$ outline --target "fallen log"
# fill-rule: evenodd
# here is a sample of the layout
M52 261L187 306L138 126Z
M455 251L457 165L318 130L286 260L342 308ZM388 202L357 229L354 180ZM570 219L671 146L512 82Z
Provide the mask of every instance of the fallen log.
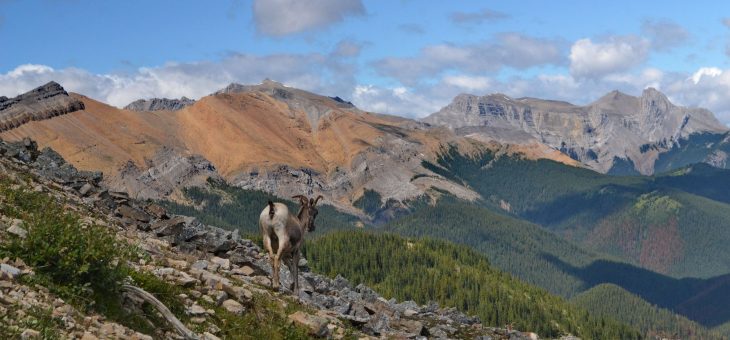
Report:
M166 306L151 294L140 288L129 285L124 285L121 287L123 291L149 303L159 312L178 333L186 339L193 340L199 340L198 336L190 330L177 318L172 313Z

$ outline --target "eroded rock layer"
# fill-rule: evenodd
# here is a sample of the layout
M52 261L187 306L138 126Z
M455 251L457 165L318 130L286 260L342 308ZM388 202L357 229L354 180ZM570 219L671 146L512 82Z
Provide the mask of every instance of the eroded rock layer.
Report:
M13 98L0 97L0 132L9 130L18 127L31 121L35 121L47 119L84 109L84 103L79 100L69 96L67 92L57 82L50 82L46 84Z

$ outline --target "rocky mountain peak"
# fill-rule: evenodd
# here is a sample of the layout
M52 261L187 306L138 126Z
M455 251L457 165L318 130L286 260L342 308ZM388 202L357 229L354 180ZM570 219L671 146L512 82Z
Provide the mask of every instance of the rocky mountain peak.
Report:
M465 94L458 95L449 105L424 119L428 123L450 127L460 134L481 134L488 139L513 144L540 142L560 151L600 172L609 172L616 159L630 160L639 172L646 174L652 173L656 153L649 155L639 152L642 145L661 143L667 148L673 143L692 134L724 132L728 130L708 110L674 106L665 95L654 88L646 88L640 96L634 96L615 90L608 93L587 106L578 106L565 102L527 98L514 99L499 93L479 97Z
M316 130L320 119L334 110L341 109L348 110L357 109L352 103L343 99L338 96L328 97L292 87L287 86L279 82L267 78L263 80L261 84L255 85L244 85L236 83L232 83L220 90L214 93L214 95L223 94L246 93L262 93L287 104L293 110L301 111L305 112L312 128Z
M642 93L642 97L653 97L651 96L658 97L662 97L665 99L667 99L666 95L665 95L654 87L648 87L644 89Z
M634 96L629 95L617 90L615 90L608 93L589 105L592 111L598 111L606 113L622 115L629 115L637 113L640 106L639 98Z
M133 102L124 107L124 109L135 111L176 111L191 105L195 103L195 101L184 96L179 99L158 98L144 99L140 99Z
M281 83L267 78L257 85L248 85L237 83L231 83L224 88L220 90L215 92L214 94L229 94L233 93L254 92L269 92L274 93L274 90L286 91L288 87Z
M267 78L262 81L262 85L264 86L273 87L283 87L285 86L281 83Z
M495 100L508 101L513 101L513 98L501 93L494 93L486 96L487 99Z
M52 81L13 98L9 98L4 96L0 98L0 131L4 131L12 129L22 125L30 121L48 119L57 116L84 109L84 104L77 99L71 97L60 84Z
M654 88L650 87L643 90L641 98L642 108L649 109L643 112L652 111L657 111L668 112L674 105L669 101L668 97L661 92Z
M327 97L307 91L292 87L287 86L280 82L267 78L257 85L246 85L238 83L232 83L213 94L226 94L252 92L256 92L265 93L279 100L287 102L301 101L322 102L328 102L342 108L356 108L352 103L338 96Z

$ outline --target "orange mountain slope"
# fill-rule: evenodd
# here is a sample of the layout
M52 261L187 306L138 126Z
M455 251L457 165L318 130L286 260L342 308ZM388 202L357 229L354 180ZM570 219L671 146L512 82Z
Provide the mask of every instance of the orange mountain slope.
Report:
M42 147L49 146L80 169L103 171L110 182L120 185L130 181L114 181L115 176L124 176L130 160L140 170L132 174L139 177L147 168L146 180L153 181L175 171L179 159L164 160L171 155L187 156L199 155L211 162L222 177L235 185L271 191L284 195L296 192L324 193L331 201L349 204L366 189L378 190L386 198L405 199L421 195L433 187L448 191L467 199L475 199L479 196L469 189L436 176L414 176L431 173L420 165L423 159L432 160L444 144L453 144L468 153L473 148L505 148L498 145L457 136L448 129L432 127L412 120L360 111L349 103L287 87L274 82L265 82L261 85L231 87L202 99L178 111L139 112L115 108L78 94L70 95L84 103L84 109L49 119L29 122L17 128L0 133L0 139L16 140L31 136ZM551 158L573 165L577 164L557 151L511 148L509 153L523 153L530 158ZM166 178L174 185L175 179Z

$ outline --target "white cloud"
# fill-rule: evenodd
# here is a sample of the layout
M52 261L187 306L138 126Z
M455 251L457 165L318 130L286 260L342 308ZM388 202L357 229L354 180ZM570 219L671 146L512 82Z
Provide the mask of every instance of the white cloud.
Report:
M563 42L557 40L531 37L516 33L504 33L497 35L494 39L477 44L459 45L449 43L445 44L431 45L422 48L418 56L402 58L386 58L376 61L373 65L380 75L397 79L404 84L411 86L415 85L424 80L440 76L445 71L452 70L475 73L494 72L506 67L522 69L543 65L561 65L565 60L561 47Z
M650 45L647 40L631 36L623 36L619 37L610 37L606 42L594 42L590 39L581 39L575 42L571 48L570 55L570 71L573 76L580 78L599 78L609 74L623 72L643 63L647 59Z
M603 79L603 83L613 85L619 88L628 88L633 91L637 91L648 87L652 87L660 90L662 86L662 81L664 77L664 73L660 70L655 68L647 68L638 73L625 73L608 75Z
M352 102L358 107L364 110L374 112L391 114L410 117L422 117L439 109L443 100L442 98L433 98L403 87L387 88L383 88L372 85L359 85L355 87L352 96Z
M324 27L342 21L345 17L365 14L365 8L360 0L309 0L305 1L293 0L253 0L253 17L257 30L265 35L276 36L282 36L311 30Z
M693 81L695 85L699 83L703 76L714 77L720 76L723 72L721 69L714 67L703 67L698 70L691 76L691 80Z
M23 64L8 72L7 76L13 78L19 78L31 74L41 74L53 72L53 68L44 65L34 64Z
M467 91L485 91L490 87L491 83L489 78L480 76L457 75L459 76L447 76L443 78L444 83L450 85L462 88Z
M666 82L665 91L673 98L683 105L703 107L713 111L720 120L726 124L730 123L730 96L726 95L730 92L730 70L724 70L714 67L704 67L699 69L690 76L684 75L678 75L670 81Z

